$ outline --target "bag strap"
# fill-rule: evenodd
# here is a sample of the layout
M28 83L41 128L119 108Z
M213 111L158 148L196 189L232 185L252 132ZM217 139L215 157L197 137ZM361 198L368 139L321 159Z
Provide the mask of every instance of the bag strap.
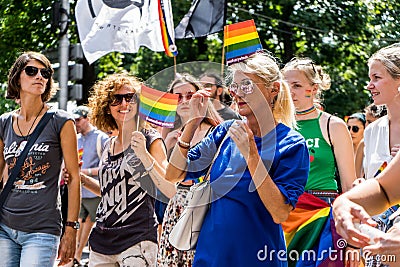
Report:
M338 168L336 159L333 145L331 140L330 133L330 120L332 116L332 115L328 117L327 124L327 129L328 137L330 144L331 150L333 155L335 167L335 179L337 183L338 187L338 192L341 193L342 193L342 188L339 174L338 173Z
M227 131L223 139L219 145L217 150L211 163L210 162L210 167L209 167L206 175L204 177L206 178L203 180L208 180L209 178L210 173L215 160L216 160L217 156L218 156L223 143L228 137L228 133Z
M0 195L0 209L2 208L6 199L12 188L14 182L19 173L23 163L31 147L35 142L43 130L45 126L50 119L52 116L53 118L54 111L49 111L45 113L30 137L24 149L18 158L16 163L9 177L8 178L7 182Z

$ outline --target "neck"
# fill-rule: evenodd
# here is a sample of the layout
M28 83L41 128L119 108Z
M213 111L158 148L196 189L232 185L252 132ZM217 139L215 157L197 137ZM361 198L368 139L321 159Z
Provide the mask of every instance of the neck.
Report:
M255 136L260 137L264 136L276 127L276 121L272 118L268 118L261 124L254 118L247 118L247 123L249 127L252 131L254 135Z
M28 104L26 103L22 103L22 100L21 102L21 106L19 111L19 115L27 121L29 121L33 118L34 118L44 109L45 105L44 101L43 103L42 101Z

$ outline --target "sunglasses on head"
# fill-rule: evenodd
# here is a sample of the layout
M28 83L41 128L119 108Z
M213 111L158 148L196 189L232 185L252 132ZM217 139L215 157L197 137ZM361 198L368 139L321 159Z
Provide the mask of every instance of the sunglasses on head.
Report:
M188 101L190 101L190 100L195 93L196 92L189 92L186 94L178 93L174 93L178 95L178 103L182 103L184 98Z
M39 69L39 68L32 66L26 66L24 69L25 73L29 76L36 76L40 70L41 76L46 79L47 79L51 78L52 74L52 70L49 68L43 68Z
M245 95L250 94L254 92L254 85L252 81L248 79L247 79L240 81L240 84L233 82L229 87L229 91L232 97L238 94L239 90Z
M361 129L357 126L348 126L348 130L350 131L354 131L352 132L356 133Z
M137 103L137 97L136 93L128 93L126 94L114 94L111 98L110 105L113 106L117 106L121 104L124 98L127 103L133 104Z

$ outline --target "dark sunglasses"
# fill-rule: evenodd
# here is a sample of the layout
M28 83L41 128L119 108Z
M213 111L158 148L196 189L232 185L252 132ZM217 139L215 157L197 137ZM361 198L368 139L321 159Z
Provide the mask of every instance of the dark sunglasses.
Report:
M182 103L184 98L188 101L190 101L190 100L195 93L196 92L189 92L186 94L176 93L174 93L178 95L178 103Z
M357 126L348 126L348 130L351 131L351 130L355 133L356 133L361 129Z
M24 69L25 73L29 76L36 76L40 70L41 76L46 79L50 79L52 75L52 70L49 68L43 68L39 69L39 68L32 66L26 66Z
M124 98L127 103L133 104L137 103L138 98L136 94L137 93L128 93L126 94L114 94L111 98L110 105L113 106L117 106L121 104Z
M245 79L241 81L240 84L233 82L229 87L229 91L232 97L238 94L239 90L243 92L244 95L250 94L254 92L254 86L252 81L248 79Z

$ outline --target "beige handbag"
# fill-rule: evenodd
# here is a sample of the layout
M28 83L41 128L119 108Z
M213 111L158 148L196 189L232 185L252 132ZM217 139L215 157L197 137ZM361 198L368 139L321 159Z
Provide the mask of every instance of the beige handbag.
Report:
M211 187L209 175L213 164L220 151L222 144L227 137L227 134L222 141L217 151L205 177L204 181L193 185L187 195L188 204L182 213L176 224L173 228L169 236L169 240L170 244L179 250L185 251L190 250L194 250L196 247L199 234L205 217L208 211L211 200Z

